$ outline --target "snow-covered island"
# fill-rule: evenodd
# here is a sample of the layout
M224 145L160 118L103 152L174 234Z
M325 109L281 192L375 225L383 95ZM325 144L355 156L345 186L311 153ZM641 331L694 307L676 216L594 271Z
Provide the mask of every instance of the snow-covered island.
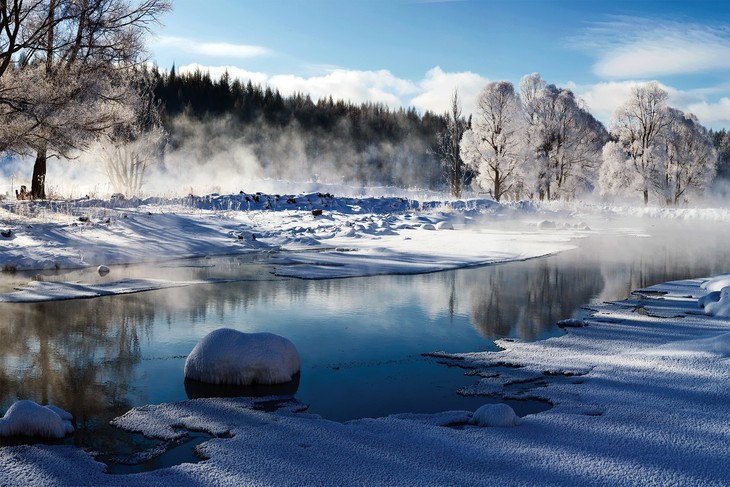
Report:
M728 277L691 279L650 286L624 301L596 305L588 317L566 321L566 335L535 342L506 339L497 342L502 351L452 354L423 350L461 367L474 369L474 385L462 394L508 396L511 383L546 383L529 393L553 404L550 410L517 418L503 408L488 407L477 411L446 411L435 414L402 414L337 423L289 406L265 413L254 398L211 398L137 407L113 420L116 427L164 440L175 440L187 430L208 432L213 438L196 447L204 461L130 475L110 475L91 453L69 446L36 444L0 448L0 485L648 485L727 485L730 481L730 395L726 382L730 372L730 331L726 317ZM1 301L28 302L109 295L201 283L158 278L119 279L121 264L235 253L267 253L277 276L316 279L399 273L418 273L541 257L573 248L577 239L617 230L607 223L630 210L638 218L707 219L724 223L730 221L729 211L648 208L634 209L496 203L485 199L448 201L395 197L337 196L315 193L282 195L251 193L170 199L81 200L73 202L11 202L1 206L0 265L11 283L2 288ZM98 279L84 283L56 278L23 282L24 270L84 268L94 269ZM101 264L110 270L102 277L96 270Z

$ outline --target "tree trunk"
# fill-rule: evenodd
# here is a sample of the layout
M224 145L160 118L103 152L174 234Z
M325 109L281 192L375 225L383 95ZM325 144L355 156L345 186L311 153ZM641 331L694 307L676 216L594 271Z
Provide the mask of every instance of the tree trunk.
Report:
M46 199L45 186L46 170L47 152L47 148L44 146L38 149L34 165L31 189L31 195L32 199Z

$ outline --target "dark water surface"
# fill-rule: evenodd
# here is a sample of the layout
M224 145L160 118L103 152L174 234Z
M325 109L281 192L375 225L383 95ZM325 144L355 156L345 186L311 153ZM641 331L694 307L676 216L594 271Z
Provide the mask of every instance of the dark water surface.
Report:
M73 413L78 431L64 442L103 451L111 444L126 444L129 451L139 447L139 441L108 426L108 421L137 405L181 400L208 394L183 380L184 359L201 337L221 326L248 332L266 331L286 336L299 348L302 366L299 382L279 391L309 406L309 411L337 421L405 412L434 412L453 409L474 410L487 399L459 396L456 390L475 381L461 369L449 367L421 354L436 351L457 352L495 350L493 338L508 337L536 340L564 333L554 323L582 313L581 305L624 298L634 289L673 279L700 277L730 271L730 259L723 240L727 224L703 225L674 223L665 228L651 228L652 237L622 236L585 239L576 243L581 247L549 258L415 276L385 276L316 281L275 278L264 256L203 259L163 265L114 268L106 280L127 276L180 279L243 278L247 281L198 285L122 296L31 304L0 304L0 407L3 412L18 398L57 405ZM42 278L90 278L92 270ZM520 405L522 414L540 410L540 405ZM246 393L271 394L270 389Z

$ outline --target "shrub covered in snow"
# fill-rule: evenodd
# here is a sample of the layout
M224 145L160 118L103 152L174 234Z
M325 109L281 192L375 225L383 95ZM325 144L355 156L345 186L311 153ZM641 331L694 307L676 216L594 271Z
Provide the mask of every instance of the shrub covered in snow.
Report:
M523 421L515 413L513 409L509 405L502 403L496 404L486 404L477 409L472 416L470 423L479 426L490 426L507 427L519 425Z
M74 429L71 423L72 415L64 410L54 406L42 406L30 400L20 400L11 405L0 422L0 436L13 436L17 435L28 436L38 436L50 438L62 438L67 434L73 433Z
M185 378L212 384L247 385L254 384L277 384L291 381L300 368L300 362L297 350L293 343L284 337L269 333L245 333L222 327L210 333L200 340L187 358L184 370Z

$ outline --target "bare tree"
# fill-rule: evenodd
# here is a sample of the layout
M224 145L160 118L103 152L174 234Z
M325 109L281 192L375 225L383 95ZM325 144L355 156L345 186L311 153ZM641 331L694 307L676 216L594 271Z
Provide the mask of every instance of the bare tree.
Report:
M460 147L462 156L468 165L475 171L478 184L483 188L498 202L511 191L518 181L524 160L522 131L523 125L520 102L511 83L504 81L488 83L478 96L476 112L472 121L472 127L464 132Z
M137 97L140 102L133 122L119 126L109 135L100 140L100 155L110 182L115 191L121 192L127 195L137 195L141 191L147 170L161 160L167 140L167 135L162 125L159 101L155 99L153 88L153 82L147 70L143 70L137 85Z
M134 119L135 97L130 79L135 73L135 68L143 59L145 34L171 6L167 0L38 0L26 2L15 0L11 8L3 1L2 31L0 43L7 57L0 56L0 63L11 58L0 79L0 94L4 95L0 116L7 122L5 133L1 133L5 148L36 153L31 192L34 198L45 198L46 160L53 154L67 155L73 150L85 148L93 140Z
M438 134L438 140L435 152L442 164L451 194L456 198L461 198L466 178L466 169L462 160L460 152L460 142L464 132L467 128L467 122L463 119L461 104L458 95L458 91L454 90L451 100L451 105L450 110L445 113L446 125L445 130Z

